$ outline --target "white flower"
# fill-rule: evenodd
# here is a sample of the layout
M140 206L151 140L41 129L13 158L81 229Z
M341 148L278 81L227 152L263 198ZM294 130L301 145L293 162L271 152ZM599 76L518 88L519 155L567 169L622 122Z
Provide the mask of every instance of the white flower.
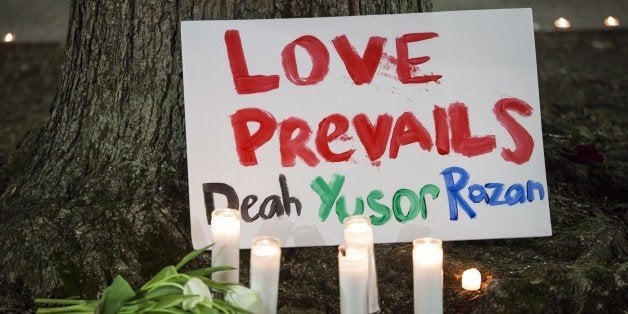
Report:
M211 307L213 299L208 287L203 282L203 281L197 278L190 278L187 282L183 288L183 295L196 295L196 297L186 299L182 305L184 310L190 310L195 308L199 304Z
M227 293L224 300L236 306L255 313L260 313L263 307L262 307L260 298L258 292L252 290L240 285L232 285Z

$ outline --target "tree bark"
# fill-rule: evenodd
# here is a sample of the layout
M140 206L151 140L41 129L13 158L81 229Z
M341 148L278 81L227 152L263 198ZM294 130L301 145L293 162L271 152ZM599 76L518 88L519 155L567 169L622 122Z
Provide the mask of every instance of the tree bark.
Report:
M180 43L180 20L279 18L379 14L430 11L430 0L405 1L263 0L203 1L181 0L162 1L124 0L75 0L72 4L64 67L49 119L42 130L17 152L19 159L26 160L22 176L12 181L0 199L0 240L1 282L23 283L23 293L61 297L78 296L92 298L119 273L136 285L162 267L175 261L191 249L190 245Z

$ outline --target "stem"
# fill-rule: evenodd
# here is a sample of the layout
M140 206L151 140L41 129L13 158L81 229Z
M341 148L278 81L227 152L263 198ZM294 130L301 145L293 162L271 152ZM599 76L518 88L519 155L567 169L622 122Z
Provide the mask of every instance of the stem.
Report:
M173 278L182 277L183 277L187 280L185 281L189 280L190 277L187 275L178 273L171 276L165 278L151 285L144 288L146 290L144 291L149 291L156 287L161 286L162 281L163 282L166 282Z
M163 286L170 286L175 287L179 289L183 292L183 286L179 285L180 284L165 282L167 283L162 283L154 285L151 289L151 292L154 289L156 289Z
M94 313L95 308L94 307L90 307L85 304L79 304L75 305L63 307L53 308L39 308L36 313Z
M90 300L77 300L57 299L45 299L37 298L39 299L35 299L35 303L43 304L47 304L76 305L83 303L86 303L92 301Z

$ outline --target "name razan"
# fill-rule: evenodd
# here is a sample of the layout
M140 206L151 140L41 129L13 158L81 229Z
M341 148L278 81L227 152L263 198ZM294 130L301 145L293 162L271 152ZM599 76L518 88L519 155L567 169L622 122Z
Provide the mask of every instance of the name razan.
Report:
M468 200L474 203L484 202L490 206L507 205L511 206L516 204L528 202L533 202L535 199L534 190L538 192L539 199L543 200L545 196L545 191L544 187L541 183L530 180L528 180L525 186L519 183L513 184L504 190L504 184L500 183L473 184L467 187L470 180L469 174L464 168L454 166L444 169L441 173L443 176L448 197L448 201L450 212L450 220L458 220L458 209L460 208L471 218L475 218L477 214L472 208L467 201ZM467 188L467 193L462 192Z

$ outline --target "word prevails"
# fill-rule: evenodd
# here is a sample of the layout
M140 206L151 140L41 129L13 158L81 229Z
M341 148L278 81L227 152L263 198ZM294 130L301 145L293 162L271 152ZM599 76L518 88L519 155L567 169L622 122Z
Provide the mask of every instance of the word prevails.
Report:
M473 136L470 129L468 109L464 103L456 102L445 108L434 106L433 117L435 127L433 140L431 134L412 112L405 112L395 119L389 114L380 114L373 124L366 114L357 114L350 120L344 115L337 113L327 116L317 124L318 128L314 131L306 120L296 117L289 117L280 122L270 113L258 108L246 108L235 111L231 118L237 154L240 162L244 166L253 166L258 164L256 151L271 140L277 132L282 167L294 167L298 158L311 167L315 167L323 160L334 163L350 161L357 149L349 149L339 152L333 152L329 145L334 141L351 139L349 132L351 125L368 158L376 165L387 150L389 159L397 158L401 147L414 144L420 149L429 152L435 145L439 155L448 155L452 151L470 158L492 152L496 147L496 135ZM532 107L522 100L515 98L504 98L495 103L493 110L496 119L509 133L515 145L515 149L503 148L501 155L504 160L517 164L523 164L530 159L534 146L534 140L528 131L513 117L512 111L527 118L532 114ZM309 142L314 134L314 143ZM254 132L250 129L257 127Z

